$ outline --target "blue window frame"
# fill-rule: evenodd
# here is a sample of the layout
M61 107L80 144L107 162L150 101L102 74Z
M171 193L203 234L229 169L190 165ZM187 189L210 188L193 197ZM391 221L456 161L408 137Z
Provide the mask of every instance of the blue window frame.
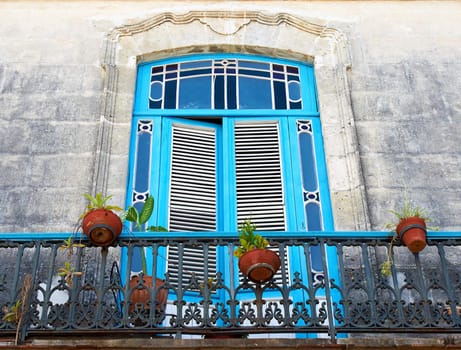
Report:
M167 226L172 231L237 231L238 223L251 216L260 231L308 231L332 230L332 219L313 69L310 65L258 56L226 54L216 54L183 57L140 64L138 70L133 118L133 127L127 203L140 206L150 192L157 202L152 224ZM316 251L313 256L313 273L322 273L321 260L315 258ZM219 270L219 252L213 251L217 266L210 268ZM174 278L174 265L164 266ZM297 266L296 251L289 262ZM174 261L175 251L169 251L169 261ZM194 271L200 276L200 268Z

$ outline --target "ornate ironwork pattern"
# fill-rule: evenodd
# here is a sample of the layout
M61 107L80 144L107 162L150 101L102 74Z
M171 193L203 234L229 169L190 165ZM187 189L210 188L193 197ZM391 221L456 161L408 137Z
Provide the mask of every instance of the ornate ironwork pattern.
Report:
M14 333L18 324L18 319L6 317L18 301L19 295L27 295L20 325L23 337L27 335L66 332L149 332L153 334L205 334L213 330L248 333L327 333L334 339L339 333L368 332L457 332L461 324L461 266L457 257L461 241L429 241L428 247L418 255L410 254L405 246L393 246L394 263L389 276L383 276L379 270L387 255L388 241L329 238L292 239L288 241L281 236L271 235L271 245L279 247L279 253L284 253L283 264L294 251L303 253L305 266L298 271L284 270L281 277L262 284L256 284L237 274L235 259L229 254L229 264L219 265L219 272L210 275L205 268L204 278L189 274L184 279L180 269L179 278L172 283L161 253L172 246L199 247L205 251L213 247L232 253L237 238L213 237L211 233L203 233L202 237L190 239L186 235L169 238L150 237L139 239L130 238L122 239L114 246L104 249L90 246L78 247L70 254L61 249L63 235L34 241L0 240L0 296L1 310L0 333ZM129 283L131 258L127 259L127 266L119 266L121 254L130 254L139 247L151 248L152 268L161 283L148 282L142 275L134 285ZM310 253L315 245L321 253L324 274L321 280L309 273L311 261ZM143 290L148 298L145 302L134 301L134 295ZM24 294L24 282L28 275L32 281L32 287Z

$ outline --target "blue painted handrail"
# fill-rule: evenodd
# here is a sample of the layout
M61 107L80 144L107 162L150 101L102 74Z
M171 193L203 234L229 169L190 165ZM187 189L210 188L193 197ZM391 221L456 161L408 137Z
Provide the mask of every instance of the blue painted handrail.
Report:
M370 240L377 239L382 240L391 238L392 233L388 231L320 231L298 232L276 231L265 231L260 233L265 237L275 239L292 238L305 238L358 239ZM212 231L195 232L129 232L125 229L119 238L123 240L135 239L153 239L164 238L173 239L210 238L227 238L231 239L239 237L237 232ZM0 234L0 240L30 241L31 240L63 240L72 236L78 240L87 240L87 237L81 232L76 233L68 232L5 232ZM461 231L427 231L427 239L454 239L461 238Z

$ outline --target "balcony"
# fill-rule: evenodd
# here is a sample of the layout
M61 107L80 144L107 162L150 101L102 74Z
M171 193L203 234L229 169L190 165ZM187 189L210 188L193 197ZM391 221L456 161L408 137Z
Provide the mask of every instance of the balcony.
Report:
M182 339L199 339L217 334L237 337L322 338L333 344L340 339L349 339L370 334L397 333L420 337L437 334L447 337L461 330L461 242L459 233L429 232L428 245L420 254L411 254L406 247L397 244L392 247L393 264L389 276L383 276L380 269L387 257L390 241L386 232L329 232L303 233L273 232L263 233L282 259L282 268L272 281L261 284L254 283L239 275L233 252L238 241L235 233L170 232L166 233L144 233L124 235L115 245L105 249L92 246L82 237L74 235L74 243L85 243L66 249L61 248L70 234L3 234L0 243L0 301L1 305L0 338L18 337L18 341L61 336L68 337L85 335L123 337L127 335ZM148 266L160 280L157 285L142 275L132 286L128 283L135 269L138 247L146 247ZM149 292L150 301L146 304L133 301L132 295L141 290ZM186 255L196 256L199 269L184 265ZM167 296L167 302L163 302L161 296Z

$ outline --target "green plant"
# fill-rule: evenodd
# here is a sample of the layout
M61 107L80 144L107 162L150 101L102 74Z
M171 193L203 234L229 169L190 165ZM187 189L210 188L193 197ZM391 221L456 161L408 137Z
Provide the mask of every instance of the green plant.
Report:
M65 261L64 266L58 269L58 276L63 276L66 283L70 286L72 286L73 276L80 276L84 273L77 271L71 267L71 261ZM65 251L68 258L70 259L74 253L74 249L81 248L85 247L85 244L79 243L75 243L72 236L63 241L63 244L58 249Z
M143 225L149 220L153 212L154 206L154 198L149 195L140 211L139 211L133 206L129 206L125 212L121 214L122 221L126 221L133 222L138 230L141 230ZM145 253L144 249L141 249L141 258L143 274L147 274L147 266ZM165 228L161 226L149 226L145 231L158 232L168 232Z
M209 277L207 281L206 285L209 291L215 291L216 289L216 283L214 283L214 279L213 277ZM199 289L202 291L204 291L205 287L205 282L199 284Z
M73 283L73 277L76 276L82 276L84 272L77 271L72 267L70 261L65 261L64 265L65 266L58 269L58 275L62 277L64 277L64 279L69 286L72 287Z
M102 193L98 192L94 197L87 193L83 195L89 202L85 209L85 211L81 214L80 218L82 218L89 212L96 209L104 209L114 211L120 211L124 210L121 207L113 205L108 205L107 203L112 197L112 195L107 196L103 196Z
M17 299L16 303L9 307L5 306L3 308L4 316L3 314L2 320L8 322L17 324L20 318L20 317L22 301Z
M418 205L413 205L406 197L402 206L396 210L388 210L396 217L397 221L392 223L387 223L385 227L394 233L397 226L401 220L412 217L417 217L423 219L427 223L431 222L431 220L426 213L426 210Z
M381 264L380 269L382 276L386 277L391 274L391 268L393 264L393 260L392 255L393 245L399 240L399 236L396 230L397 227L402 220L407 219L413 217L421 218L427 223L431 222L430 218L427 214L425 209L419 206L413 204L409 199L405 197L404 201L402 206L396 210L389 210L395 217L397 221L385 224L385 228L390 230L391 234L391 241L388 249L386 261ZM438 227L427 227L428 230L438 230Z
M79 243L75 243L72 236L69 237L69 238L63 241L63 243L59 248L59 250L63 250L66 251L68 257L70 257L73 255L75 247L76 248L81 248L85 247L85 244Z
M141 230L143 225L149 220L153 212L154 204L154 199L152 196L148 196L140 212L133 206L128 207L126 211L121 215L123 221L128 221L133 222L138 230ZM165 232L167 231L164 227L160 226L149 226L145 231L158 232Z
M380 269L381 274L383 277L387 277L391 275L391 268L393 264L392 252L394 243L398 240L398 234L394 234L391 239L391 241L387 252L387 256L386 261L385 261L381 264Z
M3 310L4 314L2 320L11 323L16 324L16 328L15 345L18 345L19 341L19 336L20 330L23 324L24 317L27 311L28 306L31 295L32 285L32 276L28 273L24 278L23 284L20 290L18 298L14 304L9 307L4 306Z
M240 244L239 247L235 250L234 254L238 259L245 253L251 250L258 249L265 249L268 245L268 241L259 234L255 234L256 226L252 223L250 218L248 218L239 226L239 240Z

